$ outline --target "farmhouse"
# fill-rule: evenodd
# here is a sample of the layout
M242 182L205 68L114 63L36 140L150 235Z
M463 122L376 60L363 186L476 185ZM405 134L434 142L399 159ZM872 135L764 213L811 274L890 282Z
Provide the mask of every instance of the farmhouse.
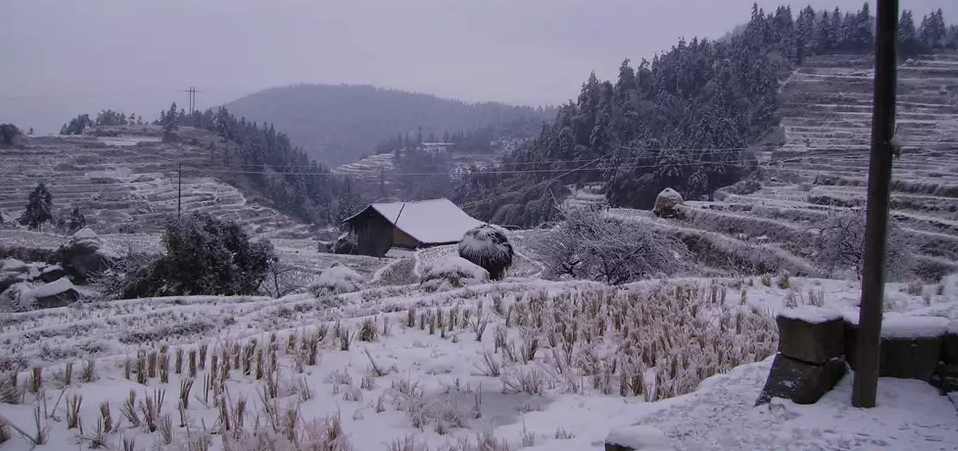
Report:
M374 256L383 256L393 246L412 249L454 243L458 242L466 231L483 223L471 217L446 198L410 202L374 203L342 222L358 237L358 254Z

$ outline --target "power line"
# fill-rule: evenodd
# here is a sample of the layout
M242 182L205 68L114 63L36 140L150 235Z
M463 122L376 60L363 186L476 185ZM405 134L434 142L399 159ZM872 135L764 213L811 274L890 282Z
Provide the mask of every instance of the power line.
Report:
M273 175L277 176L296 175L342 178L356 177L354 174L337 173L330 171L299 171L293 172L261 170L257 171L247 170L221 169L194 166L190 163L182 163L171 160L165 160L173 165L182 164L184 175L191 175L195 177L201 177L222 174ZM408 177L422 177L440 175L466 175L473 176L519 174L546 174L566 172L570 168L550 168L546 169L488 170L470 171L440 171L407 173L397 172L393 176ZM546 165L559 163L561 164L576 161L588 164L605 160L610 163L620 163L614 167L578 169L570 169L574 171L580 171L646 169L661 167L661 164L621 164L624 162L645 160L644 156L630 159L617 159L608 156L589 160L573 160L544 162L539 164ZM737 159L716 161L693 159L687 159L683 161L674 162L672 166L681 167L705 165L731 165L758 162L752 159ZM22 177L51 179L88 177L93 178L117 178L108 174L98 175L83 174L78 173L18 174ZM759 164L766 167L799 163L807 156L797 156L786 159L771 161ZM171 167L153 173L177 173L176 167ZM92 183L78 186L93 186L97 183ZM810 162L806 164L827 164Z

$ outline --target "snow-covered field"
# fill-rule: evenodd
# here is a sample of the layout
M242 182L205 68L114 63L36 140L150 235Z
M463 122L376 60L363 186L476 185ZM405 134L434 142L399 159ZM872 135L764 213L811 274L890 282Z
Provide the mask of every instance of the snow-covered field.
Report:
M276 449L422 450L599 449L612 428L643 423L663 430L677 450L803 450L838 449L941 450L958 448L958 409L927 384L916 381L881 379L878 409L857 410L850 407L851 373L817 405L801 406L777 399L767 406L752 407L764 382L777 341L772 314L783 309L786 297L802 305L811 296L823 296L827 305L851 316L858 298L853 282L797 278L685 279L646 282L615 288L588 282L550 282L512 277L505 281L428 293L411 286L373 288L335 296L292 295L281 299L213 297L158 298L86 305L6 315L0 323L0 340L5 350L2 369L20 368L16 391L5 390L0 415L16 427L2 450L29 450L37 439L37 421L45 442L35 449L85 449L100 442L111 449L121 449L124 438L138 449L275 449L253 446L263 440L295 442ZM958 278L924 288L925 296L907 294L906 286L889 284L886 306L900 315L936 315L958 320ZM337 437L335 447L307 447L310 440L324 443Z

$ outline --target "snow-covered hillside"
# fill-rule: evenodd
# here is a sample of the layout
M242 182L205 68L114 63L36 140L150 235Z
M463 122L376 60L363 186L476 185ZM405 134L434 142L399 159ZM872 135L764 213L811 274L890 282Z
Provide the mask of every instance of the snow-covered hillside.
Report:
M118 231L155 232L162 228L167 215L176 213L178 201L177 162L185 163L182 180L182 211L186 213L198 211L239 222L255 234L300 236L309 231L305 225L254 200L257 194L225 182L229 174L193 169L189 167L216 169L206 145L220 139L206 132L184 128L180 133L191 138L179 143L162 143L158 137L159 127L143 126L140 134L111 137L77 136L47 136L30 138L27 149L0 149L0 209L16 217L24 208L28 195L38 182L44 182L52 194L54 207L60 214L67 214L72 207L79 207L89 225L100 233L114 233Z
M775 399L770 406L752 407L767 374L777 338L770 314L781 310L786 297L822 296L828 306L853 315L857 298L855 282L792 278L786 290L757 278L734 279L652 281L616 288L588 282L547 282L524 278L427 294L414 287L378 287L336 296L295 295L279 299L247 297L180 297L98 303L8 315L0 325L0 340L6 345L2 369L20 368L17 388L0 405L0 416L19 430L1 449L15 451L31 449L40 427L45 443L36 449L70 449L100 444L119 450L123 441L135 442L135 449L246 449L262 439L300 443L279 449L431 450L600 449L610 429L642 423L663 430L676 450L840 449L859 450L889 449L938 450L958 447L958 414L950 401L922 382L882 378L879 384L879 408L849 414L851 373L817 405L801 406ZM905 315L936 315L958 320L958 284L951 280L929 300L903 292L904 286L889 285L889 308ZM308 440L337 441L337 447L309 448Z
M784 85L780 98L784 145L759 157L762 178L753 189L722 189L714 202L687 201L685 218L663 219L639 211L612 209L613 214L687 238L694 236L695 243L708 242L709 253L718 249L724 255L765 254L769 251L780 260L790 262L785 269L807 271L800 244L817 225L851 208L865 208L868 166L873 82L872 62L860 56L809 57ZM899 67L898 140L904 145L901 157L894 160L891 208L904 237L915 244L917 268L930 278L958 269L958 53L942 53L908 60Z

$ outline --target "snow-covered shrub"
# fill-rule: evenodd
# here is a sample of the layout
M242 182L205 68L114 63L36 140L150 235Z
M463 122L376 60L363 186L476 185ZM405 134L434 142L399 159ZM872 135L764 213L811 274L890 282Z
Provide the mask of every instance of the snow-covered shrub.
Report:
M752 194L762 189L761 181L751 178L748 179L742 180L722 189L732 194L741 195L747 195Z
M116 299L124 297L124 293L128 291L132 293L138 291L134 285L140 282L147 276L150 266L158 260L160 256L137 252L131 248L122 258L113 260L111 266L108 270L90 275L86 280L87 284L102 295L106 299Z
M270 267L266 278L261 285L259 291L263 294L270 297L279 298L294 293L303 293L317 278L317 274L313 271L304 269L292 264L277 262Z
M488 271L463 258L453 254L448 254L438 258L427 265L421 278L420 284L423 289L430 291L434 291L441 288L458 287L489 281Z
M827 278L841 272L852 271L860 277L863 271L864 259L865 211L860 209L852 209L831 216L823 222L812 242L814 252L811 259ZM912 257L916 251L913 244L897 225L895 218L889 218L885 260L886 277L890 280L897 281L908 279L914 269Z
M269 269L277 260L271 243L267 239L253 242L239 224L214 218L208 214L194 213L181 219L172 218L168 222L162 240L167 252L148 267L130 275L124 284L123 298L180 295L246 295L257 294L261 283L266 279Z
M670 275L680 271L679 256L687 251L679 241L672 237L652 231L646 227L597 212L571 210L566 213L566 220L544 237L539 252L546 266L544 276L551 278L571 277L577 279L590 279L611 284L623 284L658 274Z
M499 280L503 278L506 272L513 262L514 251L504 232L495 227L488 225L482 225L466 232L458 246L458 252L459 256L487 270L492 280Z
M323 271L316 283L310 286L310 292L318 297L331 294L338 294L356 291L362 289L365 285L365 279L357 272L339 262L333 262L330 267Z

